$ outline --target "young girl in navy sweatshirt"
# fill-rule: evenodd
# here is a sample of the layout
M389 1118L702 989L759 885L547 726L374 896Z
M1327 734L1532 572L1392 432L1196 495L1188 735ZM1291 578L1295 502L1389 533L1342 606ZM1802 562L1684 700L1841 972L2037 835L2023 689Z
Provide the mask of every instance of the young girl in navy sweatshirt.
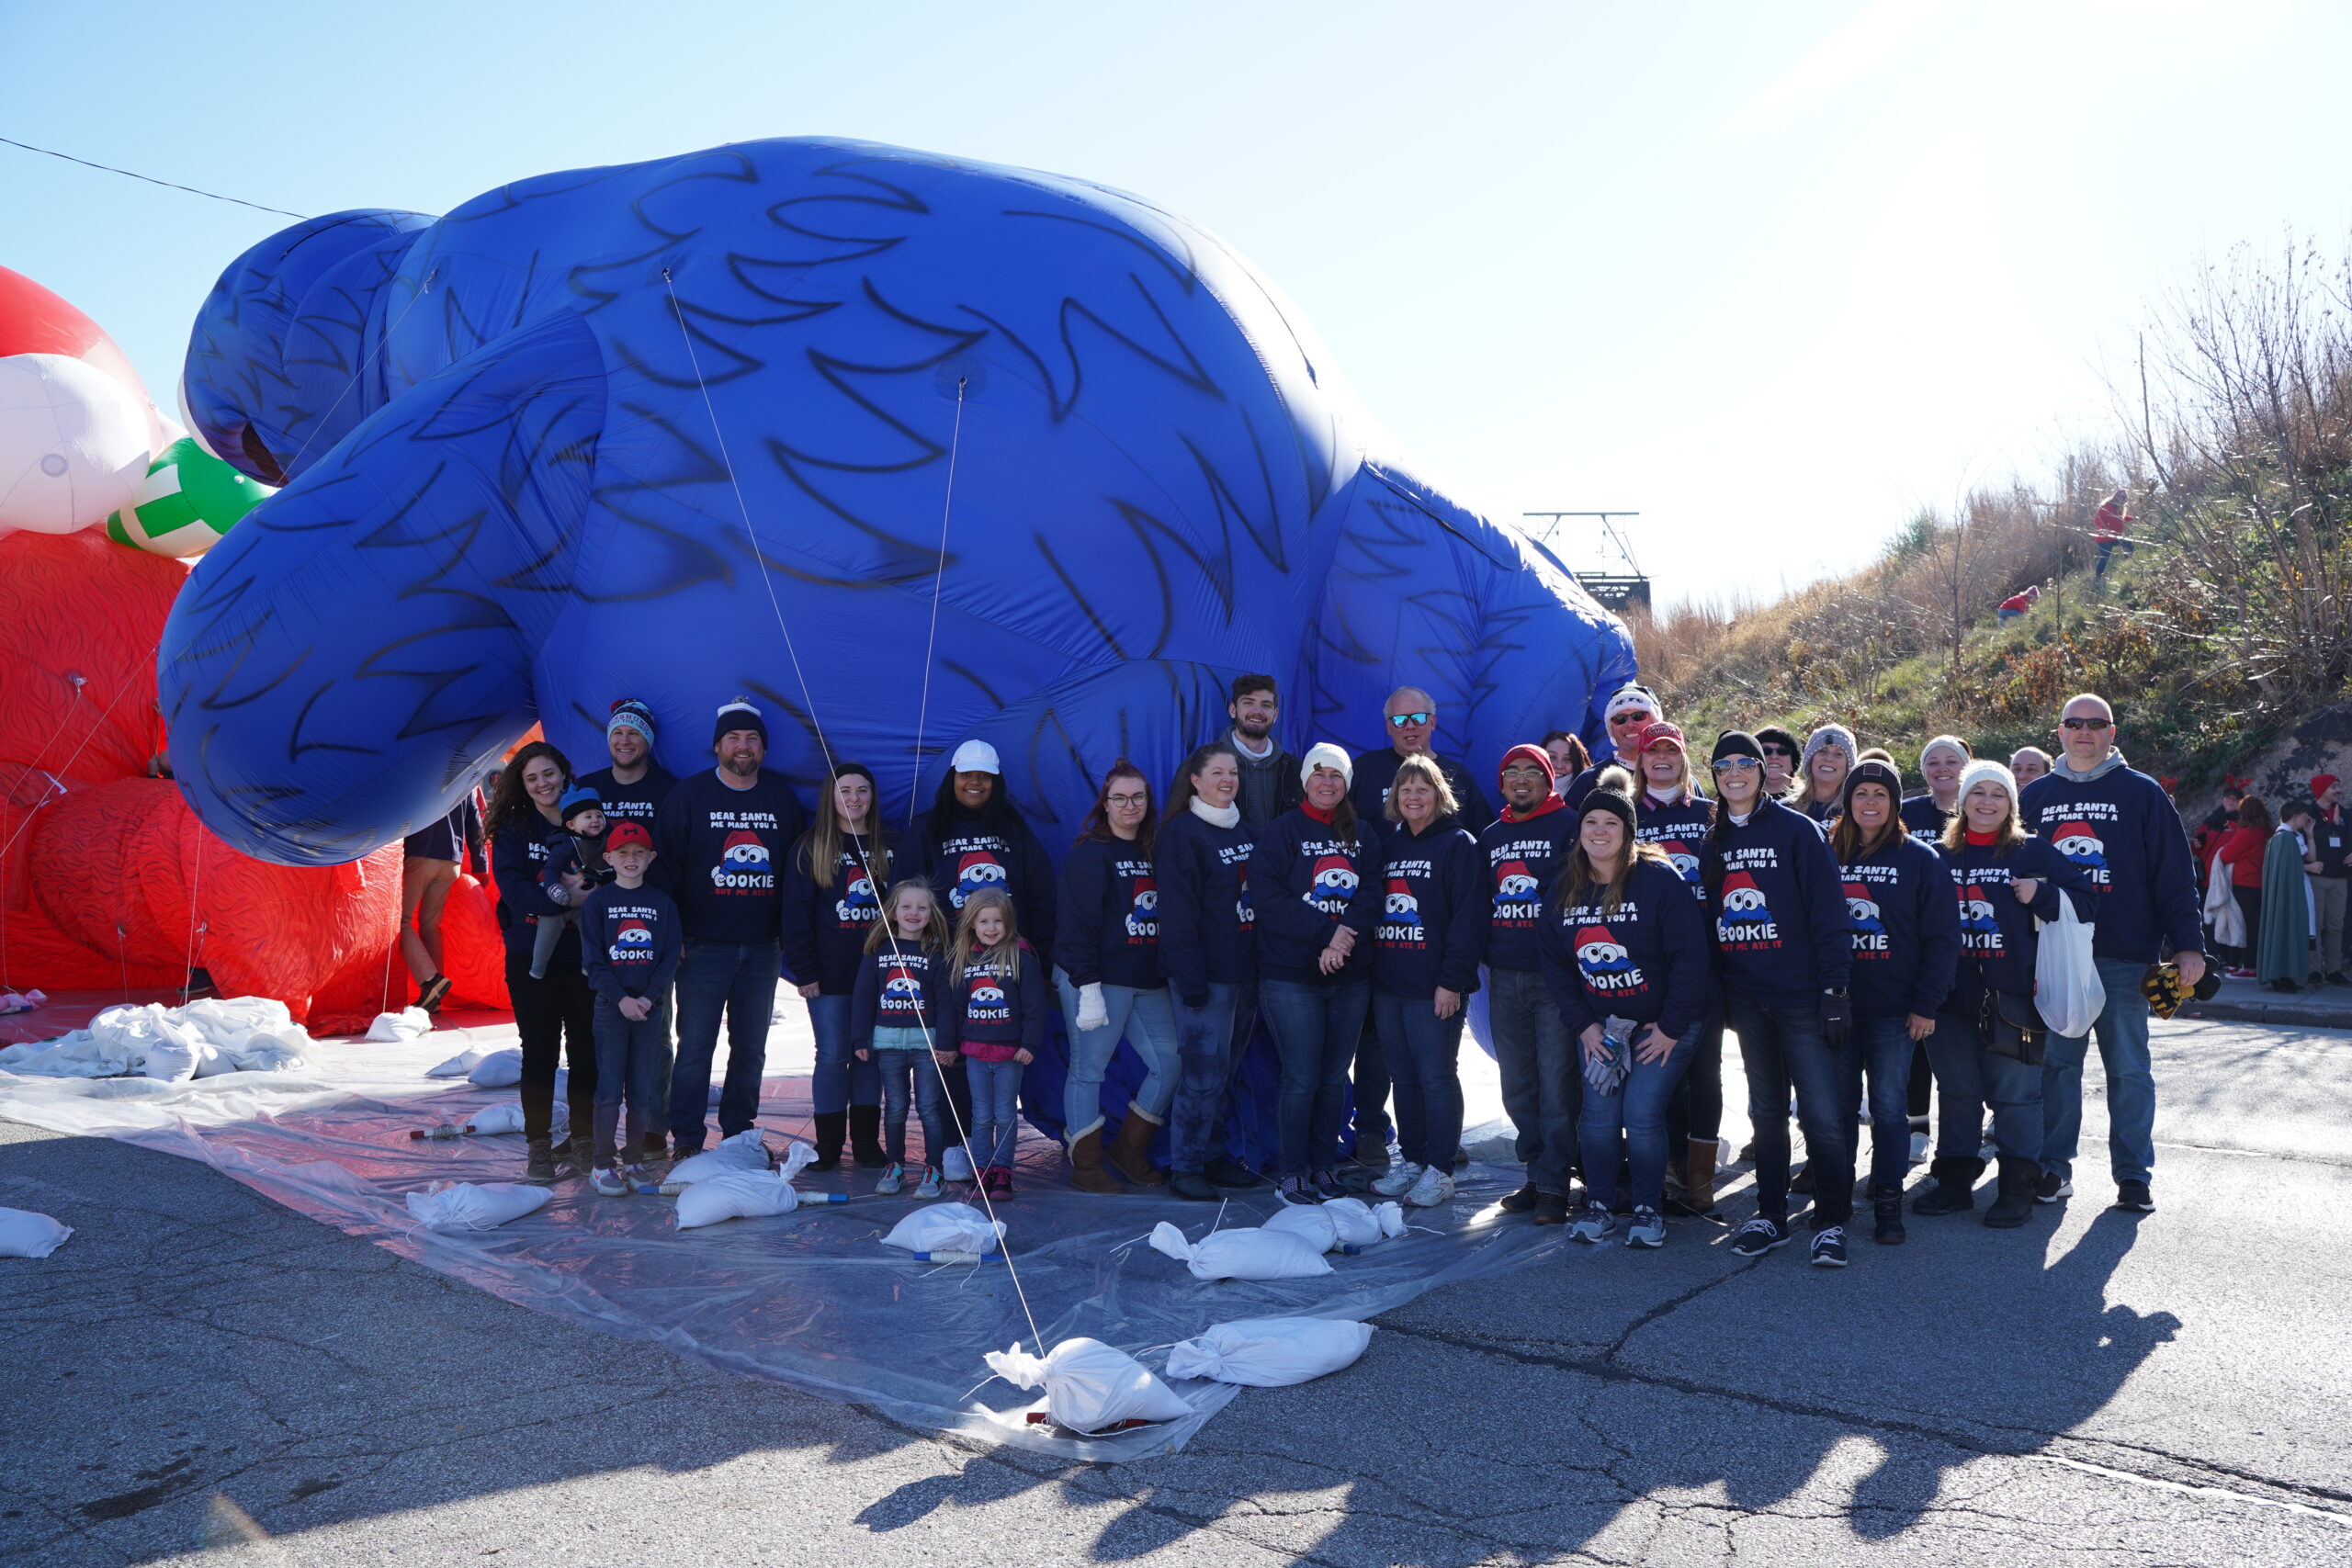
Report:
M1821 829L1802 813L1765 795L1759 744L1752 735L1736 731L1720 735L1712 758L1718 805L1702 866L1729 1026L1737 1034L1747 1073L1757 1153L1758 1215L1734 1234L1732 1250L1741 1256L1758 1256L1788 1243L1789 1102L1793 1087L1815 1180L1814 1264L1839 1269L1847 1265L1844 1227L1850 1215L1855 1134L1848 1099L1851 1013L1848 987L1852 960L1848 912L1838 869Z
M857 1059L879 1065L884 1100L882 1127L888 1163L876 1185L876 1194L894 1195L903 1188L906 1118L911 1099L923 1130L927 1161L915 1196L936 1198L942 1191L941 1164L954 1140L942 1075L944 1066L957 1058L943 1022L949 1007L946 951L934 897L927 882L910 877L892 887L884 904L884 917L869 932L853 991L851 1031Z
M1332 1167L1345 1119L1348 1079L1370 1003L1369 938L1383 906L1382 863L1378 835L1357 818L1350 795L1352 764L1345 750L1327 742L1312 747L1300 765L1305 801L1261 829L1250 863L1260 968L1259 1001L1280 1063L1277 1160L1283 1197L1295 1203L1345 1195Z
M1925 840L1910 835L1900 817L1901 777L1892 765L1871 759L1858 764L1847 778L1841 813L1831 837L1852 924L1853 965L1850 985L1859 1072L1850 1081L1858 1088L1867 1079L1868 1119L1871 1131L1871 1190L1873 1201L1874 1240L1886 1246L1903 1242L1902 1189L1910 1160L1909 1090L1915 1055L1935 1030L1935 1017L1951 987L1959 949L1959 919L1939 858Z
M1023 1069L1042 1046L1050 998L1041 960L1019 937L1012 898L998 889L980 889L968 896L957 923L948 970L947 1032L965 1058L975 1109L970 1144L978 1177L989 1199L1012 1198L1012 1164L1017 1144L1019 1089Z
M1999 1229L2022 1225L2032 1211L2043 1133L2042 1021L2034 1003L2039 921L2058 919L2062 896L2071 901L2078 919L2091 920L2098 894L2089 870L2023 829L2013 774L2001 763L1978 760L1962 773L1959 813L1947 828L1939 853L1957 911L1962 946L1958 972L1928 1043L1939 1091L1938 1144L1930 1172L1936 1186L1913 1202L1916 1214L1960 1213L1973 1207L1973 1187L1984 1166L1976 1152L1985 1109L1990 1106L1999 1162L1999 1191L1984 1222Z
M1631 1156L1634 1213L1629 1243L1652 1248L1663 1245L1668 1108L1702 1025L1711 955L1700 908L1663 851L1636 841L1634 805L1607 775L1587 796L1576 842L1545 902L1539 940L1545 977L1578 1044L1583 1083L1578 1144L1589 1205L1570 1229L1572 1239L1599 1245L1611 1235L1620 1161ZM1634 1026L1618 1039L1609 1039L1608 1021L1613 1017Z
M1484 889L1485 869L1475 838L1458 823L1448 781L1432 761L1416 754L1401 761L1385 808L1392 824L1384 844L1383 899L1374 957L1374 1010L1379 1043L1393 1079L1401 1162L1374 1190L1415 1206L1434 1207L1450 1201L1464 1107L1457 1065L1465 998L1477 988L1492 901Z

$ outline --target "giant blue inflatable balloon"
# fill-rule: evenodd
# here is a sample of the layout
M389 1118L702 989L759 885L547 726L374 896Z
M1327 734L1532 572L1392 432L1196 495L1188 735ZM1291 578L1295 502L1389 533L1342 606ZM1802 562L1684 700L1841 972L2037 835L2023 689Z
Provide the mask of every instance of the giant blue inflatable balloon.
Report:
M1509 745L1558 727L1598 732L1592 701L1634 671L1626 633L1538 546L1457 505L1368 443L1373 432L1295 308L1216 238L1139 198L1081 181L855 141L794 138L516 181L442 217L354 210L300 223L252 248L221 276L193 331L184 395L206 444L259 480L285 485L198 563L163 639L161 685L178 782L207 825L246 852L286 863L343 863L437 817L534 721L584 768L601 762L604 714L623 694L650 703L673 771L707 767L714 709L740 692L768 707L774 765L811 794L831 753L874 766L894 818L928 795L947 751L967 736L996 743L1012 795L1058 852L1112 759L1130 755L1158 780L1224 722L1222 682L1247 670L1281 680L1285 739L1378 746L1385 694L1410 682L1438 699L1441 744L1484 773Z

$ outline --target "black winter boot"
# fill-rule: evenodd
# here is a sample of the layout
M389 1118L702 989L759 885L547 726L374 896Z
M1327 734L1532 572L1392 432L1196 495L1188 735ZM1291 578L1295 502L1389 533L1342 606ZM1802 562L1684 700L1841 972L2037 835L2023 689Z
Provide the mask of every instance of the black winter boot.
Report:
M2033 1212L2036 1182L2040 1174L2038 1161L2001 1155L1998 1161L1998 1189L1996 1200L1984 1214L1983 1224L1993 1228L2014 1228L2023 1225Z
M887 1168L890 1162L880 1138L881 1111L879 1106L853 1104L847 1113L854 1165L860 1169L878 1169Z
M839 1168L845 1139L849 1117L846 1111L814 1113L813 1119L817 1158L807 1168L812 1171L826 1172Z
M1901 1245L1907 1238L1903 1218L1901 1192L1887 1192L1872 1189L1873 1240L1880 1245Z
M1969 1211L1974 1208L1973 1188L1985 1168L1984 1160L1971 1156L1938 1157L1929 1166L1934 1187L1913 1201L1913 1213L1923 1216L1934 1216Z

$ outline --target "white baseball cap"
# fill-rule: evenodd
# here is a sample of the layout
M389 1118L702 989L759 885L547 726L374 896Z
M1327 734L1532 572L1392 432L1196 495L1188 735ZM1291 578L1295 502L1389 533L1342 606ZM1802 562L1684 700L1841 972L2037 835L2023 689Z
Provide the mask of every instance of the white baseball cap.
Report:
M978 739L967 739L957 748L951 760L951 771L957 773L974 772L1001 776L1001 770L998 754L990 744Z

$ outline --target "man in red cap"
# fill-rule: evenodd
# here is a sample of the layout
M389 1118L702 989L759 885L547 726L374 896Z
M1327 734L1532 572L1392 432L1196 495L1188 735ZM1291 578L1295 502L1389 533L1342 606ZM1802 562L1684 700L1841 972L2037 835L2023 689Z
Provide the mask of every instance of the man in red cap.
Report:
M2312 853L2320 867L2309 876L2316 915L2315 931L2324 979L2329 985L2347 984L2344 969L2344 940L2348 889L2352 889L2352 867L2347 867L2347 852L2352 850L2352 830L2348 830L2342 804L2340 780L2332 773L2316 773L2308 781L2317 808L2312 838Z

